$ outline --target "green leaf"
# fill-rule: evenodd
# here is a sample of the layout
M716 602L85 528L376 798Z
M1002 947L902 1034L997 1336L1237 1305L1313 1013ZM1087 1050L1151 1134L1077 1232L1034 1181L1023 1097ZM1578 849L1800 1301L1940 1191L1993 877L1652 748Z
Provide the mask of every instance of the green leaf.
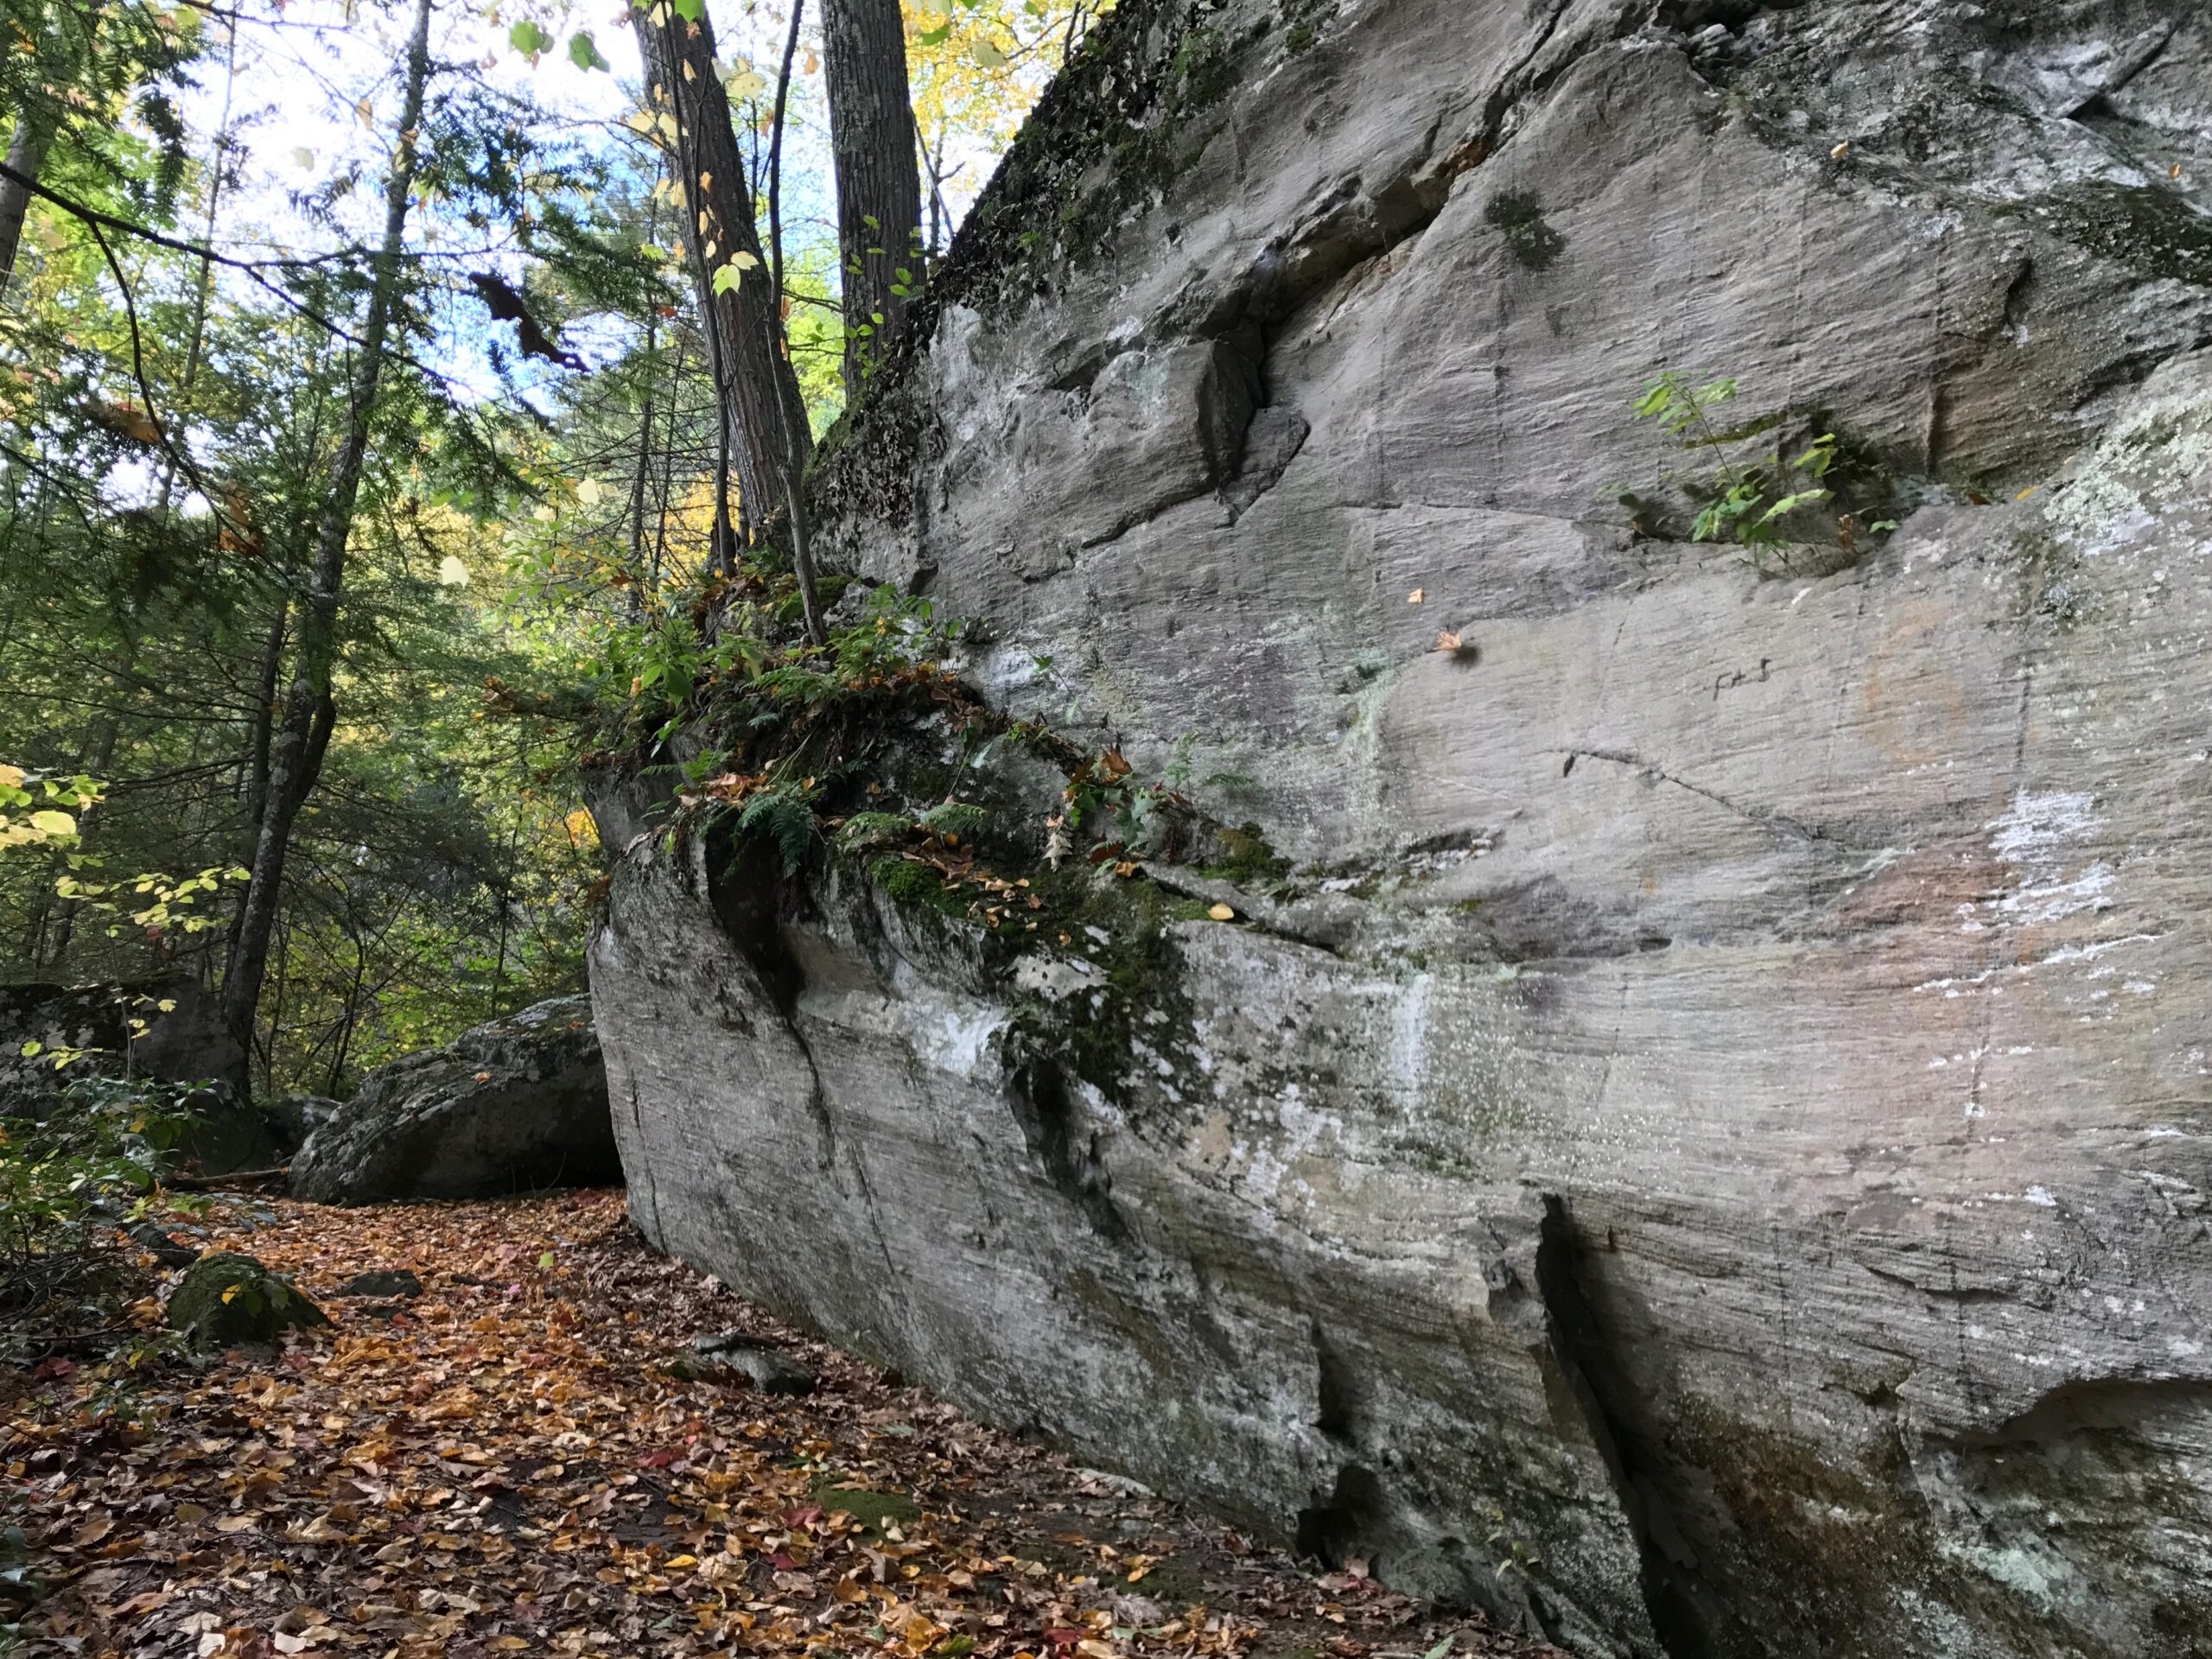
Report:
M537 1264L541 1269L550 1270L555 1265L555 1255L550 1249L542 1253Z
M580 30L571 36L567 54L578 68L587 71L594 70L611 71L611 66L600 52L589 30Z
M943 44L950 36L952 28L952 23L949 21L935 28L919 31L917 35L918 43L925 47L936 47Z
M704 0L670 0L676 15L688 22L699 22L704 16Z
M511 46L516 49L533 57L549 49L553 43L552 37L534 20L525 19L511 28L509 38Z
M1768 509L1756 522L1758 526L1764 527L1801 506L1815 504L1830 499L1832 493L1825 488L1795 493L1783 498Z

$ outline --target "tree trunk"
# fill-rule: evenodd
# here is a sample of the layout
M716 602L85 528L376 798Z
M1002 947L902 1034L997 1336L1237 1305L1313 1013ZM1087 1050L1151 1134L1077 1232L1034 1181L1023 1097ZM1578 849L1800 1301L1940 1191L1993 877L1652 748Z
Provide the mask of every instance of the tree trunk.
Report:
M404 100L386 193L385 219L350 387L346 418L320 519L307 591L301 598L293 677L270 747L269 780L261 825L224 982L223 1010L230 1031L249 1052L278 912L283 872L297 814L317 779L336 715L332 685L338 652L338 623L350 531L372 433L385 357L385 340L398 300L406 219L416 169L416 137L422 124L429 72L431 0L417 0L404 64Z
M683 226L711 349L717 355L742 509L753 524L766 524L807 462L812 448L804 408L785 347L781 319L756 230L750 187L726 93L715 72L714 35L708 19L688 24L667 7L632 10L632 22L645 66L650 110L671 115L677 124L676 174L684 190ZM740 267L736 285L716 295L715 272L734 264Z
M35 104L27 106L18 117L5 159L10 172L33 182L39 178L54 133L53 113ZM11 279L24 223L32 197L29 187L11 177L0 176L0 294L4 292Z
M899 0L823 0L823 60L836 176L846 330L843 374L848 401L855 400L902 319L908 291L918 285L922 267L920 192L901 9Z

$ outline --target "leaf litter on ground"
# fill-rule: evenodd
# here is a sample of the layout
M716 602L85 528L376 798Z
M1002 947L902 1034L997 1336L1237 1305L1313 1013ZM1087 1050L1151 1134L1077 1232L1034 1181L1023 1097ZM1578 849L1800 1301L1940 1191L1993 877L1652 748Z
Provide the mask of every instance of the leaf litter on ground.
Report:
M6 1377L8 1421L0 1451L38 1598L22 1616L20 1636L34 1652L224 1659L279 1656L710 1655L749 1653L956 1659L1422 1659L1555 1652L1382 1589L1357 1560L1325 1573L1065 1457L984 1428L923 1392L783 1326L710 1280L651 1251L627 1222L619 1192L346 1211L270 1200L217 1212L207 1240L289 1274L335 1323L194 1364L169 1359L119 1383L114 1364L46 1364ZM779 1348L821 1379L812 1394L769 1394L742 1386L742 1374L667 1363L706 1332ZM416 1275L420 1291L381 1303L340 1293L365 1273ZM150 1327L161 1311L149 1297L133 1313Z

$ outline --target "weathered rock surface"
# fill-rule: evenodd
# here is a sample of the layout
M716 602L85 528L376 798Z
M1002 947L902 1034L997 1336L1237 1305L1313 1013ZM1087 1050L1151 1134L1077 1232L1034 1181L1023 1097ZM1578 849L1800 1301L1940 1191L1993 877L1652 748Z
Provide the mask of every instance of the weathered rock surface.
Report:
M1149 912L1011 960L967 925L827 870L782 894L709 836L628 855L593 952L593 985L635 1217L658 1243L974 1408L1413 1588L1478 1601L1592 1655L2029 1656L2212 1654L2211 883L2212 683L2212 17L2180 0L1812 0L1798 5L1232 0L1196 19L1162 0L1125 0L1109 40L1046 102L937 287L931 336L823 479L824 537L852 563L996 621L1007 644L978 672L1002 703L1090 725L1155 776L1180 738L1304 874L1292 898L1235 887L1233 925ZM1787 405L1847 435L1903 528L1793 567L1630 531L1608 486L1656 478L1667 458L1628 416L1635 389L1660 367L1739 377L1751 407Z
M767 1394L806 1395L816 1391L819 1380L810 1370L772 1343L736 1332L706 1333L693 1340L690 1352L670 1357L662 1368L680 1380L716 1382L756 1389Z
M215 1252L200 1256L184 1274L166 1303L166 1320L196 1349L219 1349L251 1342L275 1341L288 1329L328 1325L328 1317L283 1275L271 1272L252 1256L233 1252Z
M283 1096L266 1108L266 1119L271 1136L279 1153L287 1157L296 1154L317 1129L335 1119L343 1109L343 1103L329 1097L295 1092Z
M372 1073L353 1099L310 1135L292 1161L293 1195L321 1203L499 1196L560 1185L589 1185L620 1179L622 1171L609 1122L606 1077L588 996L554 999L468 1031L447 1047L409 1056Z

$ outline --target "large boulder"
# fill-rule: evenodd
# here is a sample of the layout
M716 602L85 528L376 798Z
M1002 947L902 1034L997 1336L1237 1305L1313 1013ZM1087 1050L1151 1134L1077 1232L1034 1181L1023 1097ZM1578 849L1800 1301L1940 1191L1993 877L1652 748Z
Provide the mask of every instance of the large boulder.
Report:
M311 1201L346 1205L385 1199L499 1196L561 1185L589 1185L620 1180L622 1171L609 1120L606 1077L588 996L556 998L472 1029L447 1047L411 1055L372 1073L353 1099L311 1133L292 1162L292 1192Z
M237 1090L244 1082L245 1055L221 1020L219 1004L189 976L162 976L146 979L85 985L27 983L0 987L0 1106L10 1115L35 1116L56 1097L69 1072L76 1069L183 1083L221 1083ZM61 1052L80 1053L84 1058L57 1071L52 1058ZM26 1045L35 1045L39 1052L26 1056Z
M177 1095L177 1103L194 1114L194 1124L178 1152L202 1173L216 1174L270 1165L279 1147L246 1088L246 1056L223 1023L217 1001L187 976L160 976L141 980L79 985L34 983L0 987L0 1115L42 1120L67 1106L69 1085L86 1077L126 1077L157 1083L204 1085Z
M1289 883L1137 872L1018 948L931 902L821 858L784 890L715 835L627 837L591 969L637 1223L665 1248L980 1411L1414 1590L1481 1602L1592 1656L2080 1659L2212 1654L2212 13L2196 0L1123 1L983 197L918 315L926 336L855 412L817 500L822 548L1000 630L977 683L1159 778L1173 760L1300 868ZM1630 410L1661 368L1740 378L1744 409L1830 422L1855 456L1835 483L1893 504L1819 557L1696 543L1662 472L1691 465Z

